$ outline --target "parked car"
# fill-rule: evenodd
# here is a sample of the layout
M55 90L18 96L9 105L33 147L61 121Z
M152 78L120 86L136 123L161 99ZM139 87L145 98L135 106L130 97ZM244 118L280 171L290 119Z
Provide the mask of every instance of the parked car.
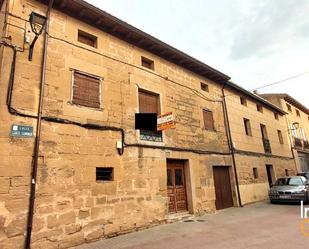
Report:
M296 175L298 176L304 176L308 181L309 179L309 172L301 172Z
M288 176L286 177L278 178L276 182L272 186L269 192L269 198L271 202L271 203L280 202L298 202L303 201L307 203L309 199L309 184L307 180L304 176Z

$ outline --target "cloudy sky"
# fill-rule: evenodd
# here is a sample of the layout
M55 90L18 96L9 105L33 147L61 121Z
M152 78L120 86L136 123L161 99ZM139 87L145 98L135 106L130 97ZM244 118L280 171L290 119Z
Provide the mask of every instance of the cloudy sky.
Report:
M283 80L301 74L300 76L273 86L259 89L259 92L287 92L309 108L309 0L216 0L193 0L189 1L179 0L87 0L92 4L169 44L217 69L230 76L234 82L244 87L249 91L265 85Z

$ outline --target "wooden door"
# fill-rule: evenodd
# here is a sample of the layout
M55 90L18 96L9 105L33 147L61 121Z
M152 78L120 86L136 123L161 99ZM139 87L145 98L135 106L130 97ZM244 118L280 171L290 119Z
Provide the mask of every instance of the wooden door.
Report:
M185 180L184 163L183 161L169 160L167 162L167 190L169 201L169 213L175 213L180 212L187 211L187 204L186 189Z
M215 189L216 199L215 203L216 205L216 209L218 210L226 208L231 207L233 206L233 202L232 195L230 178L229 173L229 167L225 166L216 166L218 167L213 167L213 172Z

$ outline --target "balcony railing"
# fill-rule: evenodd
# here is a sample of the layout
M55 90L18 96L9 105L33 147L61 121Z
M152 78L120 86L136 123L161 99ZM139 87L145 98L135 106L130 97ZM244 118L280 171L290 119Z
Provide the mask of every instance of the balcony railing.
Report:
M265 153L271 154L271 150L270 141L267 139L262 139L263 141L264 149Z
M305 150L309 150L309 142L304 140L303 143L304 148Z
M302 144L302 140L298 138L294 138L294 146L298 148L302 148L303 147Z

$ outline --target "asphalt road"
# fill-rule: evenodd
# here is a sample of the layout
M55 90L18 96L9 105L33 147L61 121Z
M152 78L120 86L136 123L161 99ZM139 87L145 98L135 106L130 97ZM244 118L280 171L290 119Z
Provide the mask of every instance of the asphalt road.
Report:
M301 212L299 205L287 204L279 204L273 205L266 202L262 202L239 208L232 208L220 211L215 214L206 215L189 220L175 223L158 226L153 228L116 237L77 247L75 249L207 249L293 249L309 249L309 223L300 217Z

